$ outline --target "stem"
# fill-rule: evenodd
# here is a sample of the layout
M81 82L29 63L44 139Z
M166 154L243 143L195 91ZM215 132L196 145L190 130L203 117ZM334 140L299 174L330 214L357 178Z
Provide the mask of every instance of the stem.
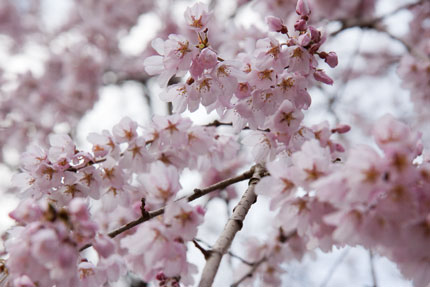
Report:
M230 256L237 259L243 263L247 265L252 266L256 263L252 262L251 262L234 253L230 251L228 251L229 256ZM193 240L204 244L208 247L206 248L212 248L212 246L206 242L201 239L197 238L196 238ZM206 257L205 259L207 259Z
M230 286L231 287L237 287L245 280L250 277L252 277L257 268L264 262L268 259L265 257L262 258L262 259L252 264L252 268L244 275L237 281Z
M346 257L348 254L350 249L348 248L347 250L346 248L338 258L329 271L320 287L326 287L329 282L337 269Z
M217 120L214 120L214 121L203 126L207 127L211 127L228 126L233 126L233 124L231 123L227 123L221 122ZM270 129L263 129L265 130L259 129L255 129L262 132L270 132ZM248 126L245 127L244 126L242 130L248 130L252 129Z
M177 199L177 201L185 199L190 202L207 194L213 191L224 188L230 185L244 180L249 179L253 176L254 172L257 168L254 165L251 169L245 172L240 175L224 180L205 188L201 189L195 189L191 195ZM162 207L153 211L145 213L139 218L126 224L123 226L107 234L109 237L113 238L122 233L140 224L160 215L164 213L165 207ZM92 246L92 244L88 243L79 249L80 252Z
M378 287L376 271L374 261L374 256L372 250L369 250L369 258L370 268L372 280L372 287Z
M338 100L342 98L341 96L343 95L349 83L349 80L353 71L353 68L355 64L357 58L359 54L363 37L364 31L363 31L361 35L360 34L357 40L357 43L354 45L355 49L351 58L349 58L349 62L348 62L345 74L345 76L343 77L339 87L335 93L328 99L328 110L334 117L337 124L340 122L340 118L335 109L335 105L336 105Z
M201 251L204 256L204 258L207 260L208 259L210 255L210 251L207 250L201 246L198 242L198 240L194 239L192 240L194 241L192 241L196 248L200 250L198 251Z
M204 268L200 282L198 286L201 287L208 287L212 286L216 274L221 260L223 256L228 250L237 232L242 228L244 220L251 206L256 200L256 196L254 192L255 185L257 184L264 175L265 169L260 165L256 165L255 169L246 191L235 208L233 209L233 213L225 226L223 231L216 242L213 248Z

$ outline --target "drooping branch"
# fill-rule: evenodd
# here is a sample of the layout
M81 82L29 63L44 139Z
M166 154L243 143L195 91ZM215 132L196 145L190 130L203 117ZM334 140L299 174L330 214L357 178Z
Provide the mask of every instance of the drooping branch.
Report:
M177 199L180 200L185 199L190 202L207 194L214 191L225 188L228 186L241 181L249 179L254 175L256 170L258 166L253 166L247 171L235 177L230 178L219 182L202 189L194 189L194 192L188 196ZM140 224L160 215L164 213L165 207L160 208L150 212L143 212L142 216L135 220L130 222L115 230L107 234L109 237L113 238L122 233ZM81 247L79 251L82 251L92 246L93 244L89 243Z
M251 206L256 200L256 195L254 191L255 186L265 174L265 170L263 166L259 165L256 165L251 180L250 178L249 186L237 205L233 210L233 213L225 226L223 231L219 237L211 251L211 254L207 261L203 271L199 285L199 287L208 287L212 286L216 274L221 260L223 256L228 250L237 232L242 228L244 220Z
M388 18L396 14L401 11L410 9L414 7L418 6L422 4L428 0L421 0L414 3L410 3L399 7L392 11L388 13L372 19L356 19L358 18L340 19L341 24L342 24L341 28L331 34L332 37L342 32L351 28L357 27L361 28L374 29L383 21Z
M381 23L386 19L403 10L407 10L422 4L428 0L421 0L414 3L410 3L400 7L389 13L369 20L367 19L358 19L354 18L348 19L340 19L342 26L337 30L330 34L330 37L333 37L342 32L349 29L357 27L364 29L370 29L386 34L390 38L400 43L406 48L408 52L417 57L423 59L428 59L428 57L419 52L409 43L400 37L393 34L384 27Z

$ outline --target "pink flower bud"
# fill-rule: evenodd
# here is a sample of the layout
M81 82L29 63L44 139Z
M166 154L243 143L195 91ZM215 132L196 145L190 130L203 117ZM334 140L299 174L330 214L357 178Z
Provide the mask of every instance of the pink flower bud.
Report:
M332 129L331 132L333 133L337 133L342 134L347 132L350 131L351 127L349 125L343 124L339 124L341 125L336 126L336 128Z
M294 26L295 30L300 31L306 31L307 29L307 24L306 20L302 19L298 19L300 20L297 20Z
M321 69L317 69L314 73L314 77L316 80L326 84L331 85L333 84L333 80L322 70Z
M303 47L305 47L309 45L311 41L311 38L309 34L307 33L300 35L298 40L299 44Z
M160 281L164 280L168 279L167 278L163 272L161 271L156 275L156 279Z
M332 68L336 67L338 64L338 58L335 52L329 52L325 58L325 62Z
M316 43L320 42L321 38L321 32L314 27L313 26L309 26L309 29L312 41L315 43Z
M283 22L280 18L272 16L267 16L265 19L266 23L268 24L270 32L271 31L280 32L285 28L286 30L286 28L283 23Z
M308 4L307 0L298 0L296 8L296 13L301 16L309 16L311 12L310 8Z

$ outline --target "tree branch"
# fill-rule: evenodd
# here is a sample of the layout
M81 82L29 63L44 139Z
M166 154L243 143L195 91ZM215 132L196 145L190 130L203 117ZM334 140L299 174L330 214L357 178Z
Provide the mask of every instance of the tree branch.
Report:
M201 251L206 261L208 259L210 255L210 251L209 251L204 248L199 244L199 240L195 239L192 240L192 241L196 248L200 250L198 251Z
M202 189L194 189L194 191L191 195L177 199L177 201L185 199L190 202L207 194L213 191L224 188L235 183L251 178L254 174L257 166L253 166L247 171L235 177L224 180L212 185ZM164 213L165 207L160 208L150 212L143 213L141 217L135 220L130 222L119 228L107 234L109 237L113 238L122 233L140 224L160 215ZM92 246L92 244L88 243L79 249L80 252Z
M395 35L390 32L384 27L380 23L387 18L401 11L406 9L410 9L416 6L423 4L426 0L422 0L412 3L402 6L387 14L369 20L357 19L356 18L350 19L342 19L338 20L342 23L342 27L336 31L330 34L330 36L335 36L340 33L351 28L356 27L366 29L372 29L379 32L385 33L389 37L394 40L402 44L408 51L408 52L417 57L423 59L429 59L427 57L416 50L413 46L403 39Z
M230 251L228 251L229 256L230 256L237 259L243 263L247 265L252 266L254 265L254 262L251 262L234 253ZM196 241L204 244L208 247L206 248L212 248L212 246L206 242L201 239L196 238L192 241ZM206 256L205 259L207 259Z
M237 205L233 210L233 213L231 217L228 221L223 231L216 242L214 246L203 270L202 276L198 287L208 287L212 286L216 274L222 257L228 250L237 232L242 228L244 220L251 206L256 200L256 196L254 190L255 186L260 180L264 176L265 170L262 165L256 165L254 172L250 180L248 188Z
M406 10L422 4L428 0L421 0L414 3L410 3L403 6L401 6L390 12L381 16L368 20L359 19L355 18L349 19L340 19L338 20L342 23L342 27L338 30L332 33L331 36L335 36L339 33L351 28L358 27L363 28L374 29L379 23L403 10Z
M208 127L215 126L213 127L226 126L233 126L233 124L231 123L227 123L221 122L218 120L214 120L214 121L203 126ZM266 129L262 130L263 129L256 129L259 131L266 132L270 132L270 129ZM251 127L247 126L242 129L244 130L250 130L250 128Z

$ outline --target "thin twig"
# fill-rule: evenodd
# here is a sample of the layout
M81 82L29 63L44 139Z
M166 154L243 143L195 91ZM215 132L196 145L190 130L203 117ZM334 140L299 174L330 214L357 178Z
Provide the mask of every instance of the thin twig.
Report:
M394 40L400 43L407 49L409 53L421 59L428 59L428 57L419 52L411 46L408 42L401 38L393 34L380 24L383 20L405 9L410 9L416 6L423 4L426 0L422 0L415 3L408 4L400 7L389 13L375 18L370 20L356 19L341 19L342 27L336 31L330 34L331 37L335 36L340 33L351 28L356 27L366 29L372 29L384 33L389 37Z
M235 177L230 178L222 181L202 189L194 189L194 191L191 195L184 197L178 199L177 201L185 199L190 202L207 194L213 191L224 188L232 184L251 178L254 173L255 167L254 165L251 169ZM145 213L139 218L126 224L123 226L107 234L109 237L113 238L122 233L140 224L160 215L164 213L165 207L162 207L158 209L150 212ZM89 243L79 249L79 251L83 251L93 245Z
M374 261L374 256L372 250L369 250L369 259L370 267L372 282L372 287L378 287L376 271Z
M387 18L392 16L396 14L401 11L406 10L408 10L415 7L416 6L423 4L429 0L421 0L414 3L412 3L406 4L397 8L390 12L379 17L380 18L379 22L380 21Z
M320 287L326 287L329 282L337 269L346 257L348 254L350 249L348 248L343 251L327 274L325 278L321 284Z
M243 263L247 265L252 266L256 263L252 262L251 262L234 253L230 251L228 251L229 256L230 256L239 260ZM212 246L206 242L201 239L195 238L194 240L198 242L202 243L208 247L208 248L212 248Z
M256 270L261 264L267 260L266 256L265 258L264 256L262 259L252 264L252 268L244 275L237 281L230 286L231 287L238 287L242 282L248 278L252 277Z
M199 287L208 287L212 286L215 276L217 273L223 255L227 253L230 246L236 234L242 228L244 219L252 205L256 200L256 195L254 191L255 186L266 173L264 167L256 164L255 169L246 191L243 195L239 202L233 210L233 214L229 219L222 232L211 251L211 255L208 259L203 270L199 285Z
M234 124L230 123L227 123L221 122L217 120L214 120L214 121L203 126L208 127L214 126L212 127L227 126L231 126ZM266 132L270 132L270 129L266 129L264 130L260 129L256 129L259 131ZM244 130L250 130L251 128L247 126L242 129Z
M340 19L341 24L342 22L342 27L338 30L330 34L332 35L330 36L334 36L348 29L356 27L373 29L381 22L390 17L396 14L401 11L410 9L414 7L423 4L425 1L429 1L427 0L421 0L414 3L410 3L399 7L392 11L386 14L374 18L369 20L357 19Z
M230 286L231 287L238 287L242 282L248 278L252 277L259 266L268 259L271 255L267 255L260 260L256 262L247 265L249 265L253 267L244 275L237 281ZM278 234L277 239L280 243L284 244L287 243L290 238L294 236L297 236L297 230L293 230L287 234L286 235L282 227L280 227L279 230L279 236Z
M340 121L339 117L334 108L334 106L337 102L339 98L343 95L349 83L349 79L351 76L355 62L359 54L363 37L363 34L360 34L356 44L354 45L355 49L353 53L352 57L349 58L349 61L347 65L346 75L342 79L340 86L334 94L328 100L328 111L332 113L335 119L336 123L339 123Z
M199 244L198 240L194 239L192 241L196 248L200 250L204 256L205 259L207 260L210 255L210 251L209 251L204 248Z

